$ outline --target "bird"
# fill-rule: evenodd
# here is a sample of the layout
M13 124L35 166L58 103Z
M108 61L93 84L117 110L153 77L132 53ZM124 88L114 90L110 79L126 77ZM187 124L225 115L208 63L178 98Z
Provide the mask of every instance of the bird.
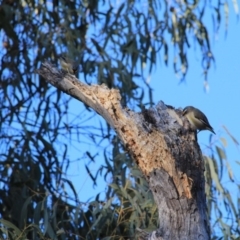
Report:
M202 130L208 130L215 134L215 133L207 118L203 112L196 108L192 106L188 106L184 108L182 114L184 116L187 118L191 125L194 130L199 130L199 132Z
M71 74L75 75L77 72L79 67L78 63L69 58L64 56L60 56L60 60L61 68Z

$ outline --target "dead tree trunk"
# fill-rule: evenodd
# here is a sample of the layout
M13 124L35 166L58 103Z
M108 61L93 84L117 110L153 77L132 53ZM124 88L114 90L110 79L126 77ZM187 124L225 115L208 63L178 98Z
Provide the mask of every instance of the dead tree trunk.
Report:
M161 102L153 108L144 111L140 113L136 113L128 109L123 109L120 104L121 97L118 90L114 89L109 89L104 85L94 85L90 86L81 82L72 75L64 74L46 62L36 71L42 76L51 84L57 88L86 104L97 112L113 127L128 151L136 162L148 181L155 200L158 207L159 217L159 228L151 233L144 233L139 229L139 239L157 239L206 240L210 238L210 233L207 214L205 192L204 169L204 165L201 151L197 143L195 133L188 131L189 127L188 122L181 116L181 110L176 110L171 107L165 105Z

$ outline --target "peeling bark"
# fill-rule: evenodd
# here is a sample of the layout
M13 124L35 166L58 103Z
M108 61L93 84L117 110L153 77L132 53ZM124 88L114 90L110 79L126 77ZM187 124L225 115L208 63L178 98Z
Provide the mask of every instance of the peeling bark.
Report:
M129 153L136 162L148 181L158 207L159 217L159 228L150 234L139 230L139 239L168 239L195 240L199 239L204 240L210 239L210 232L208 223L205 193L204 166L202 155L194 132L189 131L189 123L181 116L181 110L175 109L160 102L155 107L145 110L140 113L136 113L128 109L124 109L120 104L121 97L117 89L109 89L104 85L87 85L81 82L72 75L63 73L48 63L44 63L36 72L42 76L52 85L82 102L92 108L102 116L114 129L122 141Z

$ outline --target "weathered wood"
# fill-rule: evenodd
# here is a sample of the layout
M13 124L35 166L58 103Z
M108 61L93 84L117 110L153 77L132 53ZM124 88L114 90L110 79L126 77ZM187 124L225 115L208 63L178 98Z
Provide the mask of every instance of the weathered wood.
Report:
M37 72L42 76L51 84L57 88L86 104L97 112L113 127L128 151L136 162L148 181L158 207L159 217L159 228L143 239L168 239L195 240L199 239L206 240L210 238L210 234L208 223L205 194L204 167L201 151L197 143L195 133L187 130L184 126L189 127L188 123L181 115L181 110L176 110L166 105L162 102L158 103L155 107L139 113L121 107L120 103L121 97L118 90L114 89L109 89L104 85L87 85L81 82L72 75L68 74L64 74L48 63L44 63Z

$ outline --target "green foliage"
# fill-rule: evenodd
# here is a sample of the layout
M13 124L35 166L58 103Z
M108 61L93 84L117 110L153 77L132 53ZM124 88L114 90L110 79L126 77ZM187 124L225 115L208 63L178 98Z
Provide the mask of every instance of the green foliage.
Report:
M174 71L183 79L189 67L188 52L193 41L200 50L205 78L213 60L208 30L204 22L206 5L197 0L192 3L181 1L173 2L169 5L168 1L131 1L115 3L94 0L90 1L62 1L55 0L38 2L30 0L22 1L5 0L0 3L1 50L0 55L0 109L0 198L1 234L6 239L126 239L133 235L136 227L154 229L157 225L157 210L147 185L129 157L125 154L119 141L111 130L100 121L98 127L87 122L96 115L87 109L71 112L72 99L51 87L40 77L33 73L45 59L57 65L60 54L66 53L80 65L80 78L88 83L104 83L109 87L118 88L121 92L123 105L134 107L153 103L151 89L143 79L146 74L151 74L158 64L161 57L166 64L172 63ZM71 159L71 149L77 144L79 155L86 156L91 161L97 161L101 157L85 150L85 139L99 147L104 140L108 143L103 147L104 163L94 176L86 163L85 167L95 186L99 175L104 176L105 180L110 176L112 180L107 188L104 199L97 195L94 202L86 203L81 202L73 184L65 176L72 161L84 158ZM210 2L209 12L212 16L215 32L220 27L223 9L227 27L228 11L228 3L221 4ZM215 181L216 187L210 189L211 195L219 191L227 198L226 191L219 181ZM209 179L217 179L213 171L217 165L212 157L213 163L209 162L212 171ZM173 46L175 51L173 57L169 56L169 49ZM238 13L237 1L233 1L236 13ZM233 209L231 202L228 197L229 206ZM112 152L108 148L111 142Z
M237 177L238 176L234 176L233 171L231 167L230 161L227 157L225 148L227 147L227 141L224 137L220 139L221 147L217 146L217 145L210 148L213 153L211 157L204 156L205 164L206 193L207 199L208 209L209 215L212 225L212 235L213 239L239 239L240 233L239 211L240 207L239 203L239 199L235 199L235 196L239 195L239 183ZM232 135L228 134L230 138L235 144L239 145L235 138Z

